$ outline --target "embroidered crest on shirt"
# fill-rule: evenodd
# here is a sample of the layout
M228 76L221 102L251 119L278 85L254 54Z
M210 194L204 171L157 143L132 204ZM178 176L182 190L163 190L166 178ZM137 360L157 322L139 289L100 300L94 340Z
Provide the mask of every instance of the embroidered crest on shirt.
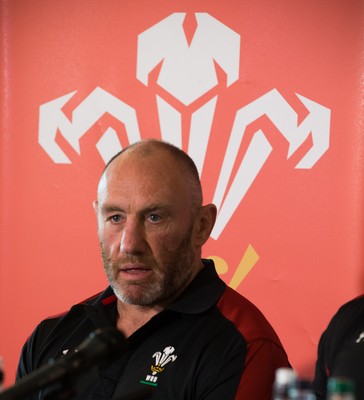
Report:
M168 363L173 362L177 359L177 355L173 354L175 350L175 348L171 346L166 346L162 353L159 351L154 353L152 357L155 359L154 365L152 364L150 368L151 370L151 374L147 374L144 381L143 379L140 383L146 384L154 386L157 386L158 374L162 373L165 369L165 367Z

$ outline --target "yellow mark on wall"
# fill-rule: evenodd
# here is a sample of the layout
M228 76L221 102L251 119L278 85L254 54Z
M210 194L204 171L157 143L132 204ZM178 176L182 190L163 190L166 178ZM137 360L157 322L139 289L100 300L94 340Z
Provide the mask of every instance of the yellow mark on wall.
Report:
M259 256L253 247L249 245L246 250L238 266L235 271L229 284L233 289L237 289L237 288L245 278L259 259ZM222 275L229 271L229 266L225 260L218 256L212 256L208 258L210 258L214 261L218 275Z

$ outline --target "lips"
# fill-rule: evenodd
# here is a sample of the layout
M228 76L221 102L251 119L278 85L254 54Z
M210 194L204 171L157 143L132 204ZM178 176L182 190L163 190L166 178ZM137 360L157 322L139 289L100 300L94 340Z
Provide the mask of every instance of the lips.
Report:
M122 272L131 272L136 271L134 272L143 271L149 271L152 269L149 267L144 266L146 265L140 264L127 264L125 265L121 266L119 270Z
M145 277L151 273L152 269L141 264L126 264L128 265L124 265L119 269L119 273L125 278L130 277L136 277L141 278Z
M135 268L131 267L129 268L124 268L120 269L120 272L132 273L136 273L143 272L151 271L150 269L140 268Z

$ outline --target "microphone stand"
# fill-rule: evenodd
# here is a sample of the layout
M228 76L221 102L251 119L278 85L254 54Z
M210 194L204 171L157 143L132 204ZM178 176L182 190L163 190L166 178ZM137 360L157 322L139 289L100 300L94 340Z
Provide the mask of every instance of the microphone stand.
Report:
M95 366L81 374L75 375L68 375L59 381L49 386L44 389L44 400L70 400L76 398L80 393L82 396L82 391L87 389L91 382L92 382L96 379L98 370L97 366Z
M44 400L68 400L73 399L76 393L74 389L73 384L68 384L70 383L68 379L67 379L63 382L59 382L49 387L44 390Z

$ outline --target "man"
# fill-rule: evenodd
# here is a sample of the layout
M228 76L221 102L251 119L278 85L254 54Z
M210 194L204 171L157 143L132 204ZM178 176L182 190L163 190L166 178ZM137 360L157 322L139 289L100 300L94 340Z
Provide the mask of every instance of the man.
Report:
M165 400L191 399L218 400L225 399L270 400L275 370L288 365L287 356L274 330L256 307L226 285L218 276L211 260L201 260L201 248L208 239L215 222L216 208L213 204L203 205L201 185L196 167L187 154L172 145L156 140L146 140L131 145L115 156L107 165L100 180L97 199L94 203L98 224L98 233L104 266L110 285L106 291L74 307L64 316L43 321L25 345L19 362L18 379L47 362L49 358L59 357L65 349L74 349L91 332L100 327L115 326L127 337L128 349L116 362L100 367L76 399L120 399L129 392L136 394L143 386L153 389L152 399ZM41 392L37 399L43 399Z
M317 399L327 399L327 385L329 377L346 377L354 382L356 399L364 399L364 294L342 305L333 317L321 337L319 343L314 382L314 385Z

